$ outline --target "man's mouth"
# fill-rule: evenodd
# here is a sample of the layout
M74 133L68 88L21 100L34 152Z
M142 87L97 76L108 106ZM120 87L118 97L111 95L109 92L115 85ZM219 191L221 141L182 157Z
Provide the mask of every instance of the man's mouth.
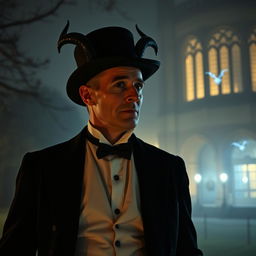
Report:
M135 109L123 109L125 110L121 110L121 112L132 113L137 113L138 115L138 111Z

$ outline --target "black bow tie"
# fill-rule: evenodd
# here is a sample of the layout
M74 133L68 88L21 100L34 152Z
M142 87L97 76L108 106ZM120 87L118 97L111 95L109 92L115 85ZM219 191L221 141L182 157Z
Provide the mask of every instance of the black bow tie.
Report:
M89 133L89 131L87 131L87 139L94 144L98 146L97 151L96 149L96 154L99 159L106 157L104 156L112 155L116 155L120 157L125 158L129 160L131 159L132 149L131 143L130 142L126 143L123 143L113 146L103 143L100 143L99 140Z

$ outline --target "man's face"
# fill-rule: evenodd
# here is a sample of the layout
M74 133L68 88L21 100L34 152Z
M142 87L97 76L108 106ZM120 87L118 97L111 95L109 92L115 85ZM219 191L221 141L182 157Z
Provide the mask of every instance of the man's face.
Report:
M88 82L86 86L80 86L80 94L82 98L87 105L89 110L90 118L91 123L97 128L101 130L107 129L110 132L121 133L135 127L138 124L140 108L143 100L142 90L144 85L141 71L139 69L131 67L114 67L116 68L111 68L102 72ZM88 90L87 93L83 93L83 90ZM83 99L87 97L87 100Z

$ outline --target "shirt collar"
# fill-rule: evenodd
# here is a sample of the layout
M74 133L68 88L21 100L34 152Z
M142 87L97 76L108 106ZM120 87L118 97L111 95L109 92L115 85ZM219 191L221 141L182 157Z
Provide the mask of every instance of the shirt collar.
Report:
M88 123L88 130L95 138L99 139L99 142L104 143L110 145L117 145L123 143L127 143L134 130L135 129L131 129L125 132L121 138L114 144L111 144L99 130L92 126L92 125L89 120Z

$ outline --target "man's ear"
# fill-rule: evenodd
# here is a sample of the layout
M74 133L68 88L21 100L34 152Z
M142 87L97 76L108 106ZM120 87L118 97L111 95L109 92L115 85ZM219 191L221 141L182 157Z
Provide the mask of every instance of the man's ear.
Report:
M80 96L82 100L86 105L91 106L89 105L94 105L95 103L95 101L93 95L93 89L85 85L81 85L83 86L80 86L79 91Z

